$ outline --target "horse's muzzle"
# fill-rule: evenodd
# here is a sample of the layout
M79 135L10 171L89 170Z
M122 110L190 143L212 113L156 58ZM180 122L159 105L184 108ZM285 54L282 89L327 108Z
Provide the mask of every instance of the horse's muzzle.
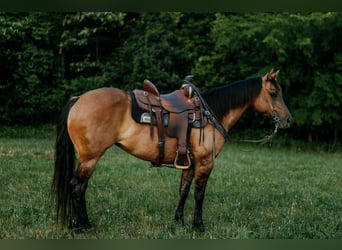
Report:
M292 115L289 113L283 116L279 116L279 114L277 112L273 112L272 117L275 124L277 124L278 127L283 129L288 128L290 127L292 120Z
M289 115L283 118L284 119L279 119L278 123L279 127L279 128L286 129L284 128L289 128L291 124L292 120L292 117L290 113Z

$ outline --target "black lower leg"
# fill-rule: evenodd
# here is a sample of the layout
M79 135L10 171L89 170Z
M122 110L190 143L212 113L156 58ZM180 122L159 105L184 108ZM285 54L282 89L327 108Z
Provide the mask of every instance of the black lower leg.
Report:
M195 228L199 230L200 232L204 232L205 230L205 226L203 222L202 216L203 204L206 186L206 184L207 178L205 178L201 181L197 181L197 182L195 185L195 205L194 220L193 224Z
M74 176L70 182L71 188L71 212L70 223L69 227L75 231L80 232L84 230L88 230L92 229L92 227L89 221L86 206L85 194L88 182L88 180L83 180L76 176Z
M184 226L184 208L186 200L188 196L191 184L194 176L193 167L188 170L184 170L182 173L182 175L179 192L180 197L176 211L175 216L175 220L181 222Z

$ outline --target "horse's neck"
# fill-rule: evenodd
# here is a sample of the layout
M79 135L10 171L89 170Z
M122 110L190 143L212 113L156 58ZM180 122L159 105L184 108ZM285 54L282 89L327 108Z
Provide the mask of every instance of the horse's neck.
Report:
M244 113L249 107L253 106L253 102L254 96L246 96L242 91L249 91L245 89L238 91L229 87L223 91L219 93L216 99L210 96L209 101L210 101L210 105L214 113L218 118L223 126L227 131L234 126ZM224 100L220 102L214 102L217 100Z
M232 109L228 111L226 115L224 115L222 120L221 123L225 128L228 132L230 128L232 128L241 117L245 111L249 108L250 104L248 103L244 105L244 106Z
M253 105L254 99L259 95L262 82L260 77L255 77L233 83L228 85L215 88L207 91L203 93L203 96L214 113L220 120L222 125L228 130L239 120L242 115L249 107Z

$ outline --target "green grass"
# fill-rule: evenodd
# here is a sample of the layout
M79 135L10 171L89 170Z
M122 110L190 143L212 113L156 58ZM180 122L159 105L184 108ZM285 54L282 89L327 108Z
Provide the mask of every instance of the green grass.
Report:
M90 220L97 228L96 234L73 235L68 229L56 224L53 198L49 195L53 171L54 143L53 137L17 138L0 137L0 238L11 239L26 238L78 238L125 239L130 238L188 239L265 238L290 239L342 238L342 153L337 150L333 153L303 152L301 150L285 149L279 146L271 148L228 143L218 158L208 183L204 205L203 217L207 228L206 233L200 233L193 230L191 225L194 205L193 190L189 196L185 210L185 227L181 226L173 220L175 210L178 200L178 189L181 171L165 168L150 168L149 163L137 159L115 147L110 148L100 161L88 187L87 197Z

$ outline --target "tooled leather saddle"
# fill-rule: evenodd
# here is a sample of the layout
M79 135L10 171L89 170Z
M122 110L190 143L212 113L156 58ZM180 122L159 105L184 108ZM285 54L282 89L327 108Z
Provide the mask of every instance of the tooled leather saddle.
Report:
M150 124L151 128L151 137L153 140L154 134L154 127L157 126L158 136L158 144L159 154L158 158L155 162L151 162L155 165L161 165L164 159L165 137L166 136L172 137L177 139L177 146L176 155L173 166L178 169L188 169L191 165L189 146L189 142L191 127L202 128L207 124L207 118L203 113L203 108L201 100L198 96L198 92L194 91L194 85L187 80L185 82L180 89L168 94L161 95L155 85L148 80L144 80L143 89L136 89L132 91L132 115L136 122L146 124ZM201 131L201 138L202 136L202 129Z

